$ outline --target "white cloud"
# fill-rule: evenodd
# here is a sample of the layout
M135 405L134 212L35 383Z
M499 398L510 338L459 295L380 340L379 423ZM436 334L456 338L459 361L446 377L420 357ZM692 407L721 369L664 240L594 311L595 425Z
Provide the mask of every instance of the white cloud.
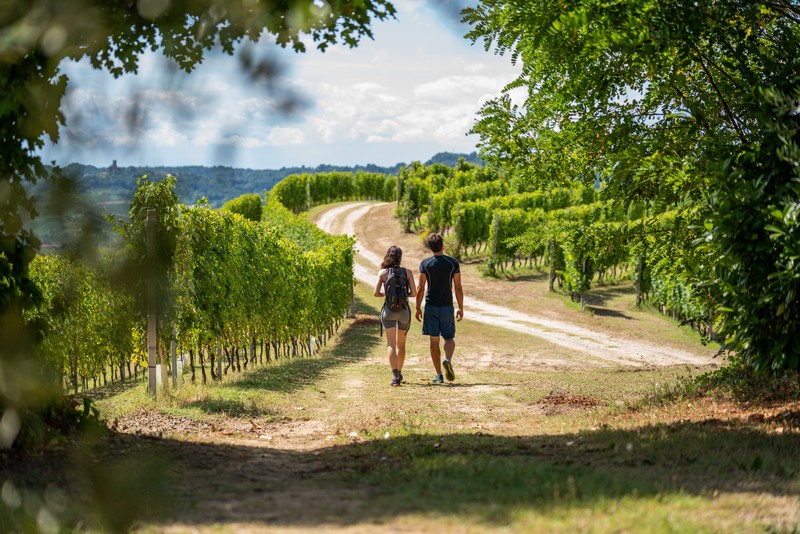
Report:
M170 62L157 54L145 54L140 63L140 75L111 80L92 70L85 62L64 67L73 82L64 108L75 139L84 147L96 147L100 160L108 157L100 152L104 145L141 147L143 156L162 147L212 157L214 150L197 150L197 147L230 146L266 150L271 147L297 147L269 152L270 166L325 163L311 159L318 154L331 154L351 163L382 163L366 159L378 153L396 163L404 158L391 156L393 148L430 146L453 151L474 150L475 137L464 135L475 122L475 114L487 99L496 97L518 71L507 59L488 53L457 36L461 30L439 10L424 0L403 0L397 20L373 23L375 40L366 39L355 49L335 45L322 54L312 49L306 54L277 50L265 40L255 50L260 57L280 57L288 68L272 92L242 74L237 58L213 54L189 76L166 66ZM312 104L293 117L276 113L276 103L290 93L302 94ZM338 154L333 147L346 147L348 154Z
M352 85L352 89L357 92L363 94L368 93L372 91L379 91L384 89L382 85L375 82L366 81L368 82L362 82Z
M277 127L270 130L267 136L267 141L269 145L276 146L296 145L303 144L305 140L305 136L302 130L295 128Z
M416 97L437 101L452 101L456 98L462 102L466 100L478 101L480 97L488 91L499 94L501 88L508 80L500 80L486 76L474 76L450 75L428 82L422 83L415 88L414 93Z
M176 129L174 124L168 120L157 120L155 125L147 130L146 134L143 140L144 141L157 146L166 147L174 147L184 145L188 143L188 138L183 133Z

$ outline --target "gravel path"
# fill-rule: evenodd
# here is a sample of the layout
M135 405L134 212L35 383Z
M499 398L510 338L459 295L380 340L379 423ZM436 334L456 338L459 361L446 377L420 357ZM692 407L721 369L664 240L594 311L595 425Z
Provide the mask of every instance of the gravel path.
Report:
M466 311L465 317L471 320L541 338L568 349L585 353L597 360L599 364L642 366L652 365L661 366L680 364L703 365L711 361L706 357L641 341L619 338L561 321L557 321L532 314L520 312L465 296L464 303ZM371 287L375 282L375 276L382 257L374 251L366 249L356 235L355 226L357 221L368 214L370 210L383 204L362 202L355 202L337 206L323 213L317 221L318 227L332 234L346 234L357 237L357 253L354 271L355 278Z

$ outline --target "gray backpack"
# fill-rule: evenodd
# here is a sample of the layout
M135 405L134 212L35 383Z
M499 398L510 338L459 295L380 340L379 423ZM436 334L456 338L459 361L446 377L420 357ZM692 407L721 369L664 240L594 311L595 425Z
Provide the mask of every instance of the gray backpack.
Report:
M397 267L388 267L384 284L385 301L388 309L396 312L408 308L409 285L405 268Z

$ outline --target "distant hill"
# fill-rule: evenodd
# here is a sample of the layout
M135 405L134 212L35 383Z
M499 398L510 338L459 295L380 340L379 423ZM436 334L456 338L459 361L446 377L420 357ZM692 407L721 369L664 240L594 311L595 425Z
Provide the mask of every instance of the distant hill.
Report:
M372 164L353 166L321 165L314 167L284 167L280 169L252 169L225 167L185 166L176 167L158 166L154 167L144 166L118 167L114 165L104 168L74 163L64 167L64 171L74 179L78 188L95 198L110 201L130 200L135 190L137 178L146 175L153 180L161 180L167 173L177 177L176 192L182 202L192 204L202 197L207 197L212 206L219 207L227 201L246 193L262 193L269 190L279 181L291 174L334 172L371 172L396 175L406 163L398 163L388 168ZM483 165L476 153L466 154L443 152L433 156L425 164L439 163L452 167L462 158L471 163Z
M286 167L279 169L252 169L223 167L186 166L176 167L157 166L119 167L115 165L103 168L74 163L64 167L64 172L74 180L56 185L47 181L27 185L38 200L40 215L34 219L26 221L26 225L42 240L44 249L57 249L85 244L91 239L100 244L108 244L118 239L101 215L108 214L118 218L126 218L131 200L136 188L136 179L145 175L156 182L169 173L177 177L176 192L181 202L191 204L206 196L212 206L219 207L229 200L247 193L263 193L290 174L334 172L370 172L394 175L406 164L402 162L388 168L372 164L356 166L321 165L314 167ZM437 163L454 168L460 157L473 164L483 165L475 153L461 154L441 152L424 163L429 165Z

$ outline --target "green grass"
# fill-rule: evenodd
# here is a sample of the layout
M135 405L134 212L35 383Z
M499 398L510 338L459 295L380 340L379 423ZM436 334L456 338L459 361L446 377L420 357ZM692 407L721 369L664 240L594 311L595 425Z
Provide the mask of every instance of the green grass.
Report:
M376 318L380 302L362 284L356 288L358 320L345 322L340 332L317 357L278 360L208 386L187 384L154 402L146 396L143 383L97 400L103 414L111 419L142 410L216 423L252 419L264 432L290 435L303 423L319 423L328 437L310 437L307 445L284 449L269 444L254 446L257 435L176 436L172 439L123 438L124 449L166 460L170 466L164 482L174 506L142 525L143 531L168 529L231 532L248 529L459 532L789 532L800 524L800 444L797 436L798 403L775 408L764 417L753 418L733 403L733 414L722 410L725 395L699 391L694 394L654 397L659 391L679 390L698 370L680 366L656 369L626 368L571 369L481 365L478 351L491 349L495 354L514 354L522 340L513 334L466 320L459 324L457 382L449 386L431 386L427 341L415 323L409 341L405 386L393 389ZM525 346L535 356L545 350L563 350L530 340Z

